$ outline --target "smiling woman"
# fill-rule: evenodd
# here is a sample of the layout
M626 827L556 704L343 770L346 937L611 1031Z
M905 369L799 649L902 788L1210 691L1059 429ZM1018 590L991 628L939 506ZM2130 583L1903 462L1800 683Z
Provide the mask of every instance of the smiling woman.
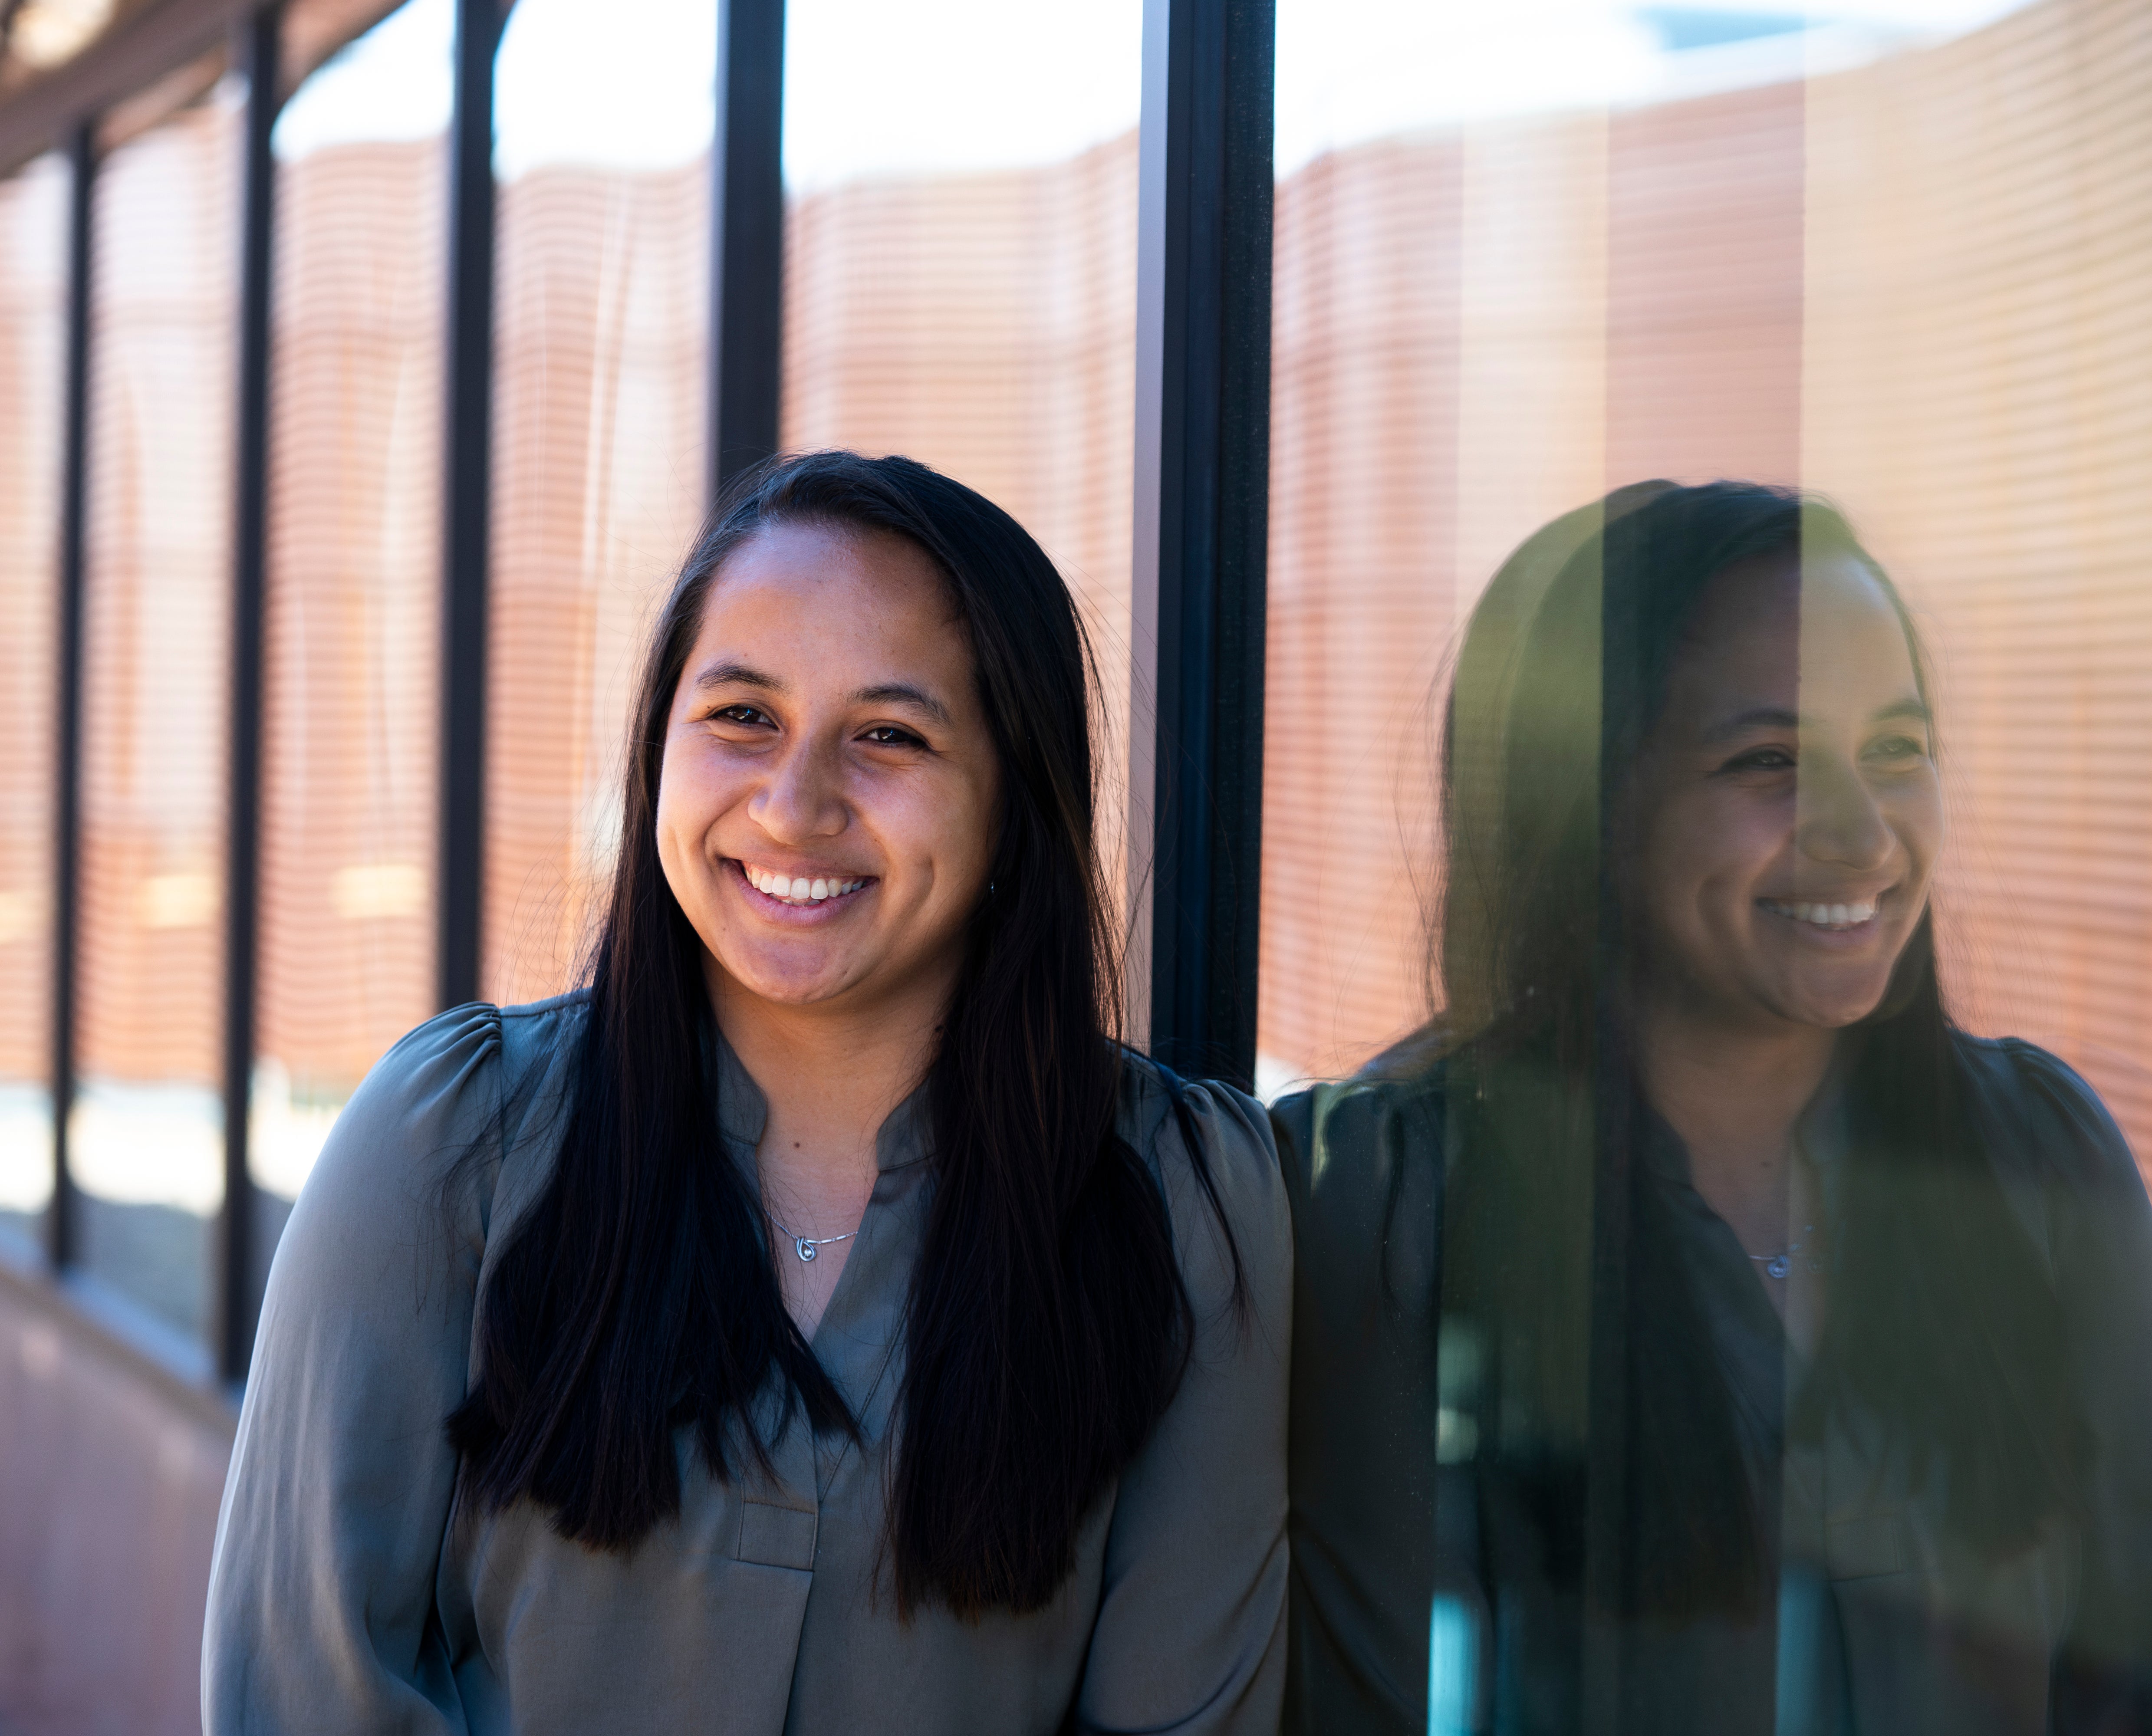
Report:
M986 897L1001 792L998 757L973 671L970 635L932 556L908 536L871 525L780 518L733 550L708 600L667 723L656 828L666 881L704 946L703 971L719 1025L753 1076L796 1074L796 1053L825 1057L825 1087L774 1098L758 1159L767 1215L799 1255L778 1267L788 1307L810 1338L845 1268L850 1239L875 1184L874 1113L925 1071L964 960L963 933Z
M1068 591L1037 544L990 502L909 460L825 453L774 462L744 479L699 541L657 623L632 717L620 864L586 989L531 1008L463 1008L417 1030L383 1063L341 1117L281 1244L240 1429L211 1593L205 1696L209 1729L671 1730L686 1708L738 1731L1273 1728L1282 1683L1285 1348L1289 1266L1283 1187L1262 1112L1229 1088L1184 1084L1110 1040L1117 990L1093 830L1089 657Z
M1891 581L1830 507L1758 485L1645 483L1555 521L1505 563L1473 615L1452 683L1444 745L1439 1018L1361 1080L1290 1099L1275 1112L1298 1236L1292 1434L1293 1680L1287 1728L1685 1733L2073 1732L2152 1728L2152 1210L2116 1126L2084 1082L2043 1050L1956 1028L1938 980L1931 878L1943 833L1940 747L1918 642Z

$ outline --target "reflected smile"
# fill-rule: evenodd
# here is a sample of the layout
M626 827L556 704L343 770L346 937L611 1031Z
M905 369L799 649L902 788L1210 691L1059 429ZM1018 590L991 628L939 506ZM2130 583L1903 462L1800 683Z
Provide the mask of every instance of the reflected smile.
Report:
M1824 902L1759 899L1759 907L1775 915L1830 931L1849 931L1873 921L1878 905L1872 900L1853 902Z

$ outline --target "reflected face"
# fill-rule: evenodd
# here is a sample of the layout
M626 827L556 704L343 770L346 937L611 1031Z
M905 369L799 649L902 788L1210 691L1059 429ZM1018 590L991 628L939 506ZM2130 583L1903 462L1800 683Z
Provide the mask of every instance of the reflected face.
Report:
M919 992L944 996L961 963L965 926L985 893L997 810L998 761L977 690L970 643L940 572L921 549L893 534L778 524L734 550L709 588L703 622L670 708L657 808L657 841L667 881L706 948L716 988L785 1006L865 1008Z
M1930 733L1905 632L1884 590L1859 562L1844 557L1812 562L1804 576L1789 554L1738 564L1711 581L1672 671L1667 703L1637 769L1636 876L1627 890L1643 934L1643 992L1738 1028L1845 1027L1873 1012L1924 909L1945 827Z

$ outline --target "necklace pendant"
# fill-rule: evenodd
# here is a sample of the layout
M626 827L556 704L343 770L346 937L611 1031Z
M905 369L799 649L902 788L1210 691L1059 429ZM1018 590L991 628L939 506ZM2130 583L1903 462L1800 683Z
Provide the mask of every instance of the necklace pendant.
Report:
M1773 1279L1783 1279L1787 1277L1789 1269L1788 1259L1783 1255L1772 1257L1766 1265L1766 1271Z
M817 1251L814 1241L806 1237L794 1237L794 1246L799 1259L804 1262L811 1262L815 1259Z

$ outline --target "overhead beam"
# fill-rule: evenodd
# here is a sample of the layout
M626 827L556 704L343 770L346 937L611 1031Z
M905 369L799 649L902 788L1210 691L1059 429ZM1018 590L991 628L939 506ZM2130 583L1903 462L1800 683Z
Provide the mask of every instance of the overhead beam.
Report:
M227 44L235 31L244 32L260 0L150 0L130 9L78 56L0 100L0 176L47 150L63 145L76 129L192 62ZM393 9L400 0L343 0L332 9L317 3L306 13L310 26L295 54L287 43L283 69L287 80L296 79Z

